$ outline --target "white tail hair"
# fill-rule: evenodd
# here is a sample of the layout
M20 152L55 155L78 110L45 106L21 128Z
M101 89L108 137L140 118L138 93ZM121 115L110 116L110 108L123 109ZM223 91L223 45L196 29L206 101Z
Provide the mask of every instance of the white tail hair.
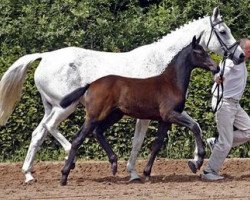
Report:
M25 77L29 64L38 59L38 58L42 58L42 54L38 53L34 54L26 55L20 58L15 62L12 65L4 74L0 82L0 125L5 125L7 121L14 109L17 102L20 100L21 96L22 88L25 78Z

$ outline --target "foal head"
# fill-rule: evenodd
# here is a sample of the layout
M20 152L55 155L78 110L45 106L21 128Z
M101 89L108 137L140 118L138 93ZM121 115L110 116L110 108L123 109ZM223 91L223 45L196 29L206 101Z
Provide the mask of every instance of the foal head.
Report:
M197 39L196 40L196 36L194 36L192 42L192 50L191 57L190 59L193 65L193 66L201 68L212 71L214 73L218 73L220 69L219 68L217 64L213 61L209 55L204 49L201 45L199 45L200 40L201 36Z

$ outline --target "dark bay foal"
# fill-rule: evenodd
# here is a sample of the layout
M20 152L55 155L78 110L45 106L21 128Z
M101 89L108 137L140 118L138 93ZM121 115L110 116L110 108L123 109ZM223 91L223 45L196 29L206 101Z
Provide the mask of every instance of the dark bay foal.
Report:
M169 65L161 75L145 79L139 79L129 78L112 75L101 78L97 80L90 85L77 89L63 99L61 103L61 107L66 107L75 102L80 100L85 107L86 111L86 119L84 124L79 131L73 141L69 156L62 171L61 185L66 185L69 172L73 165L77 150L83 142L85 138L89 133L93 132L99 142L108 155L112 168L113 175L117 172L117 158L105 138L104 135L105 130L118 121L125 115L141 119L159 120L159 125L157 134L148 163L144 170L144 175L149 176L157 153L162 146L168 130L172 123L187 127L194 133L197 147L196 157L193 161L189 161L189 166L194 173L202 166L205 154L205 146L202 137L201 131L197 123L188 117L182 114L185 103L185 96L189 83L191 72L194 68L199 67L216 73L220 70L215 63L199 44L199 40L194 37L191 43L177 54L173 59Z

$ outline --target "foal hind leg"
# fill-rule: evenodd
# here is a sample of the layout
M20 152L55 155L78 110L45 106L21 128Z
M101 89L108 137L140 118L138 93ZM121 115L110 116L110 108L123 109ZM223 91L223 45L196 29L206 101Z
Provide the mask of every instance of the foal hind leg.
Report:
M93 132L93 133L100 144L107 154L109 158L109 162L111 163L112 174L115 175L117 171L117 157L115 153L113 151L103 134L107 129L115 123L119 121L123 116L122 112L118 111L113 111L106 119L99 123Z
M171 124L166 122L159 122L159 125L156 137L154 143L152 147L151 153L147 164L145 168L143 173L147 180L149 176L150 176L153 164L155 159L157 155L157 154L163 145L164 143L164 139L166 138L167 134L167 132L171 126Z
M139 152L143 143L150 121L151 120L142 120L138 119L136 122L135 132L134 135L132 145L132 149L127 165L127 169L130 174L130 181L136 180L140 179L140 178L135 169L136 161Z
M60 185L66 185L67 183L67 179L71 169L72 169L72 165L74 165L76 154L77 151L80 146L83 142L87 135L91 132L92 132L96 125L95 123L94 123L90 120L86 120L84 124L78 132L72 143L72 146L69 152L69 154L68 158L65 162L65 164L62 170L61 171L62 175L60 183L62 184Z

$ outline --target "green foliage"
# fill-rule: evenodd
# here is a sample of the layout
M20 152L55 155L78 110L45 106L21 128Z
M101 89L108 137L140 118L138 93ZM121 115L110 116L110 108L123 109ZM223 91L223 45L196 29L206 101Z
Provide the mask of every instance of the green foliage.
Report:
M49 51L69 46L75 46L97 50L117 52L123 52L155 41L181 25L205 15L210 15L215 6L219 5L224 19L231 29L236 38L249 37L250 29L249 12L250 4L249 0L230 1L206 0L190 0L186 1L168 0L90 0L83 1L75 0L25 0L21 1L13 0L1 0L0 9L0 73L3 74L14 61L25 54ZM30 142L32 132L37 126L43 116L43 109L41 100L33 79L35 69L38 63L29 69L23 90L22 97L6 126L0 128L0 161L10 160L15 161L23 160ZM205 138L212 136L216 131L214 116L210 108L212 78L210 74L199 70L193 72L189 96L185 110L200 123ZM174 126L169 133L169 142L159 155L170 158L192 158L194 147L194 136L186 129ZM127 159L131 149L135 123L134 119L125 118L106 132L108 140L119 157ZM52 136L48 135L38 154L37 158L43 160L64 159L64 154L62 148ZM71 141L84 120L84 110L80 108L60 125L60 131ZM106 159L106 155L94 138L90 137L84 143L78 153L83 157L89 159ZM152 122L141 151L141 156L146 157L152 145L157 127L157 122ZM231 151L230 156L249 157L250 146L247 144ZM242 104L248 113L250 108L249 94L250 90L248 83ZM220 58L213 55L214 59L218 61Z

